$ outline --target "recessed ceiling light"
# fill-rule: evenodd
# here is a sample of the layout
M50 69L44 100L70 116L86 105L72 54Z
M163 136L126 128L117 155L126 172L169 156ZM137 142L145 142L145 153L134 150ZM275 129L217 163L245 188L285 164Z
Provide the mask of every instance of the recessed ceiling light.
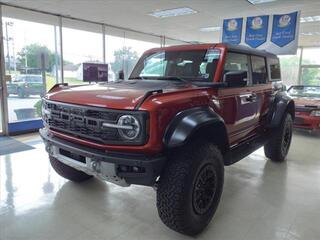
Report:
M272 2L277 1L278 0L246 0L252 4L257 5L255 4L260 4Z
M147 14L154 17L161 18L173 17L185 15L194 14L198 12L190 8L186 7L182 7L182 8L169 9L165 10L154 11L154 12Z
M309 22L313 22L320 21L320 16L308 16L304 17L301 17L300 20L301 23Z
M221 27L216 26L214 27L206 27L200 28L200 31L203 32L211 32L220 31L221 29Z

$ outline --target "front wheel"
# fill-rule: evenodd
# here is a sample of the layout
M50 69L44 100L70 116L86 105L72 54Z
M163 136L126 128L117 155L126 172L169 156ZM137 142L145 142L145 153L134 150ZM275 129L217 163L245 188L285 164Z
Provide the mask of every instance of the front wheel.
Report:
M159 215L164 224L170 228L178 232L189 235L195 235L201 232L210 222L218 206L222 192L224 177L224 167L222 155L217 147L210 143L201 142L191 144L186 147L171 154L166 167L163 173L160 177L157 193L157 206Z
M288 153L291 143L292 135L293 121L291 115L288 113L286 113L279 127L275 132L273 136L264 147L264 151L266 156L267 157L273 161L277 162L281 162L284 161Z
M79 171L67 165L66 165L55 158L50 156L50 161L51 165L56 172L61 176L65 178L74 182L82 182L87 180L93 177L93 176L87 174L81 171Z

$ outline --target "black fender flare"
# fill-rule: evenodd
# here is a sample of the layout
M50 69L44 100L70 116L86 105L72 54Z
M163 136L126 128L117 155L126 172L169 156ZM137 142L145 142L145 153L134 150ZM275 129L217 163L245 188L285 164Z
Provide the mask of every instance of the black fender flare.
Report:
M168 126L166 130L164 135L163 140L164 145L168 148L172 148L182 146L187 143L198 130L202 129L207 130L203 128L205 127L209 130L206 133L212 137L216 137L222 150L226 150L229 146L226 127L223 119L212 109L208 107L196 107L190 109L184 110L178 113L173 119Z
M281 91L276 93L273 100L271 104L270 111L269 120L270 118L269 125L272 128L278 127L281 123L282 120L285 113L288 112L290 113L293 119L294 119L295 115L295 105L293 99L286 93L288 92Z

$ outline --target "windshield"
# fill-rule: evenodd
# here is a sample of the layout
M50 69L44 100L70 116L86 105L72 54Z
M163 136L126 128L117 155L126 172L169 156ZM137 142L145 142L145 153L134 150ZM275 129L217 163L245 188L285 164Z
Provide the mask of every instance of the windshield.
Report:
M215 49L211 49L207 50L200 50L178 51L161 51L144 55L139 61L131 74L130 79L152 79L179 80L206 81L213 81L213 77L215 73L217 65L220 55L220 51Z
M320 86L294 86L290 88L289 88L288 92L291 96L296 97L301 97L316 98L320 98Z

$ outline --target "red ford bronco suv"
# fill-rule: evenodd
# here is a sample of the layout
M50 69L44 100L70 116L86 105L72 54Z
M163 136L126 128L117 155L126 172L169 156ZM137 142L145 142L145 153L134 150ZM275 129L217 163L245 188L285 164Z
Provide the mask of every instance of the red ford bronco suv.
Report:
M224 167L234 163L243 158L264 145L265 156L274 161L284 161L290 146L292 134L292 124L295 114L294 101L272 81L280 81L280 68L278 58L272 54L243 47L220 44L198 44L151 49L145 52L136 65L129 79L115 82L81 86L69 86L65 84L59 84L53 87L43 100L42 113L45 126L40 132L49 154L52 166L58 174L72 181L81 182L94 176L121 186L136 184L155 187L157 191L157 207L160 218L168 227L183 234L192 235L198 234L208 225L216 210L222 193L224 178Z

